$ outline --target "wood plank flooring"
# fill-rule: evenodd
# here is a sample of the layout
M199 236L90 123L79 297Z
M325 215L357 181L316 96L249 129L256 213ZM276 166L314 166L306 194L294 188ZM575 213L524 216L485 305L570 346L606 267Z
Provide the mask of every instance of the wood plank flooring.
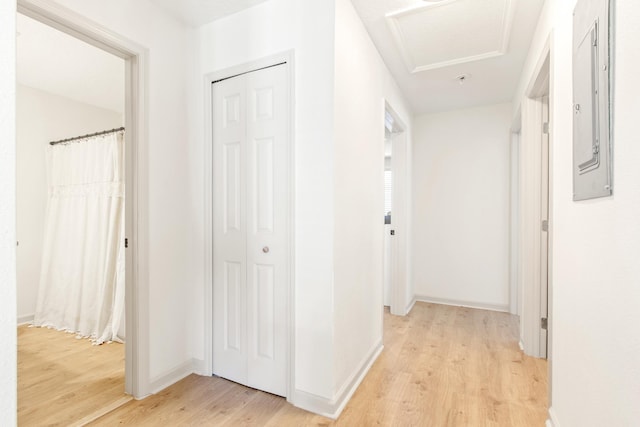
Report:
M93 346L88 339L76 339L76 335L44 328L30 328L26 325L18 327L18 426L69 426L124 397L124 345L116 343Z
M547 412L547 361L524 356L517 344L518 331L517 318L504 313L422 303L417 303L408 317L395 317L385 312L384 350L338 420L334 421L295 408L281 398L232 383L223 379L192 375L160 393L141 401L132 401L94 422L95 426L317 426L463 426L467 427L488 426L544 426Z

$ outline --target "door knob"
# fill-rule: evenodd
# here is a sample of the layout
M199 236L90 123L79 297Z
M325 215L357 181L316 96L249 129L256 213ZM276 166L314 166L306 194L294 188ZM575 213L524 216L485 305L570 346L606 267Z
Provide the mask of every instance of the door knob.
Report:
M269 253L270 250L268 246L265 246L265 248L264 246L262 250L264 254Z

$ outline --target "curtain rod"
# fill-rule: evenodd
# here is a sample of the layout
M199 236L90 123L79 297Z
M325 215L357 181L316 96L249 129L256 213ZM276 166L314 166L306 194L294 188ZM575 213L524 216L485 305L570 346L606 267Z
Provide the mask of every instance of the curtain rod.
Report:
M50 142L50 145L55 145L59 144L73 141L87 138L97 136L113 133L123 131L126 129L123 127L119 127L121 128L117 128L94 133L66 139L55 141Z

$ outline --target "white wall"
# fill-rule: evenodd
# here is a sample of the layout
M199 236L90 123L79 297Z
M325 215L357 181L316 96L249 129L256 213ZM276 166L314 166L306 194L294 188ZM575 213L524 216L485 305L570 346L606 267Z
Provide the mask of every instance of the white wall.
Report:
M384 195L384 149L385 141L384 122L385 98L408 127L407 134L411 132L411 112L349 0L336 0L335 66L335 104L334 117L335 129L334 170L334 314L334 391L340 399L340 392L346 389L353 378L382 344L383 271Z
M408 109L349 1L314 1L272 0L202 27L195 35L201 51L195 79L202 79L202 75L294 49L295 117L294 149L295 153L295 379L294 403L313 408L304 402L315 402L329 414L334 413L347 396L352 382L382 341L382 271L384 136L384 96L401 114L408 125L411 119ZM194 85L198 105L202 105L205 87ZM202 167L202 153L194 152L194 172ZM204 130L207 126L201 121L199 127ZM201 109L196 115L204 117Z
M614 127L614 193L612 197L580 202L572 202L572 11L576 1L548 0L548 17L537 33L533 47L539 47L551 32L551 109L552 199L551 234L553 243L552 268L551 354L552 418L556 427L579 426L631 426L640 423L640 365L638 359L640 336L634 329L640 322L640 264L637 259L640 251L640 170L636 165L640 155L637 126L640 107L638 96L640 89L636 71L640 65L640 4L633 0L616 0ZM521 87L526 87L532 72L530 68L523 74ZM540 49L530 51L531 62L535 62L540 55Z
M16 2L8 0L0 2L0 50L2 57L0 68L0 344L0 406L0 425L9 426L16 425L17 420L16 339L16 281L15 248L16 240L15 217L15 94L15 38L16 34L15 19Z
M123 125L122 114L92 106L26 86L18 85L16 104L16 129L17 143L16 162L17 196L17 239L19 243L17 250L17 281L18 317L19 321L32 320L35 309L39 284L45 216L47 201L47 183L45 155L49 141L66 138L118 127ZM124 86L119 89L124 93Z
M186 190L191 187L189 164L189 131L187 117L187 62L192 46L187 43L187 31L184 26L146 0L135 1L119 0L104 2L96 0L57 0L56 2L132 41L147 48L149 52L147 99L143 100L148 114L148 161L149 167L148 222L139 225L148 229L149 239L149 361L142 364L142 369L149 369L150 390L161 388L177 378L191 371L192 354L189 317L192 301L190 296L197 279L202 254L197 245L199 238L196 228L192 226L192 218L201 218L201 212L193 211L193 194Z
M203 152L205 131L204 94L209 88L201 85L206 74L294 49L295 117L294 149L295 153L295 356L295 393L312 399L316 396L326 400L333 398L333 205L333 147L334 2L323 0L272 0L201 27L195 35L195 41L200 47L199 63L194 71L194 104L198 109L194 112L199 121L193 124L201 133L197 141L200 149L192 152L192 176L199 181L200 196L204 194ZM204 342L204 312L195 317L195 358L202 359L206 352L200 343ZM192 303L201 306L206 285L203 281L203 287ZM202 256L198 261L209 262Z
M414 125L413 181L414 222L413 267L416 298L430 301L466 305L508 311L509 299L509 276L510 144L511 104L499 104L469 109L425 115L415 118Z

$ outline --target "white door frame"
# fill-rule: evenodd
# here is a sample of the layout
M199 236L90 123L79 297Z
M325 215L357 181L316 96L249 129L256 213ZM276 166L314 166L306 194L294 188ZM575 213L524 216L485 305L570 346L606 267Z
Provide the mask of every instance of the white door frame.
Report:
M510 206L510 263L509 272L510 276L509 291L509 312L514 315L520 316L521 312L520 302L521 298L519 284L519 270L520 266L519 251L519 222L520 218L519 207L520 209L519 190L520 175L519 166L520 154L521 126L520 119L518 116L518 122L512 127L510 157L511 155L510 168L510 193L511 197Z
M550 334L551 316L544 305L543 298L550 302L551 292L547 293L542 287L542 269L546 269L549 291L552 283L551 256L553 223L549 220L548 233L548 252L546 256L542 247L543 241L541 234L542 219L541 209L543 205L541 197L542 167L543 155L542 151L543 129L543 95L549 95L549 99L553 100L553 89L550 72L551 50L548 41L538 61L532 78L528 86L521 106L522 122L520 145L520 177L519 190L520 198L519 215L519 269L521 332L521 344L525 353L535 357L546 357L550 354L542 343L543 331L541 327L541 317L547 315L548 323L546 332ZM552 218L552 175L551 171L553 134L549 125L549 218ZM549 262L546 266L542 259L544 255Z
M149 334L148 247L148 184L147 115L146 111L147 97L147 75L148 53L147 49L74 12L55 3L44 0L17 0L17 12L27 16L121 58L125 60L126 193L125 204L125 219L126 235L129 243L126 255L125 313L126 318L125 325L126 336L125 353L125 392L139 399L149 395Z
M295 104L294 91L294 51L288 51L204 75L205 115L205 127L206 133L204 147L204 190L205 221L204 234L205 246L204 333L205 354L204 367L204 374L213 375L213 199L213 135L212 84L217 81L239 75L280 64L284 64L287 70L287 82L289 94L289 111L290 109L288 144L287 149L289 153L287 161L288 165L289 198L288 202L289 220L289 279L286 286L288 295L287 302L286 342L287 366L287 386L286 399L291 402L295 388L294 383L295 361L294 355L295 341L295 308L294 304L295 262L294 238L295 222L295 175L294 108Z
M390 312L394 315L405 316L411 309L415 299L407 297L410 290L410 248L411 242L410 238L411 186L411 146L406 126L390 104L385 100L384 107L384 112L388 112L394 119L394 131L391 136L392 152L391 166L393 177L391 228L396 233L391 238L391 266ZM384 264L384 253L381 260Z

